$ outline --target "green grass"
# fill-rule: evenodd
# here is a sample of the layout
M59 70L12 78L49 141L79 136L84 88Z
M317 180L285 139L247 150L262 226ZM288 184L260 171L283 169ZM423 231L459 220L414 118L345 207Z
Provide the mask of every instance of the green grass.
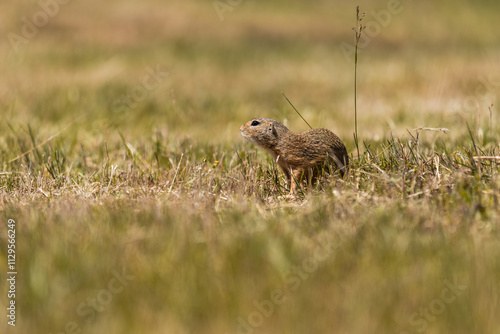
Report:
M242 2L220 22L211 2L173 1L168 4L152 1L69 3L24 47L22 62L0 62L0 108L4 115L0 123L0 277L4 280L7 272L7 219L16 220L17 292L17 328L0 321L2 333L325 333L500 333L499 310L500 255L499 160L473 158L477 156L499 156L498 97L498 36L495 32L498 4L492 1L478 5L472 1L423 3L402 1L404 8L360 53L358 72L358 111L359 157L354 144L353 65L345 60L338 46L342 42L353 43L352 18L356 6L322 1L309 6L301 2ZM352 162L348 178L332 177L290 199L283 173L267 154L242 139L238 127L256 115L284 121L295 132L309 129L283 97L283 91L312 126L330 128L345 141ZM113 101L140 88L150 66L170 74L129 109L113 111ZM0 12L7 31L20 31L22 15L29 16L40 8L27 0ZM387 1L360 1L360 8L366 11L387 9ZM7 285L0 285L0 307L6 315ZM414 129L422 127L450 129L447 133ZM9 53L9 43L0 46L3 55ZM483 89L484 79L490 80L489 92ZM490 123L488 106L495 103ZM469 101L480 105L470 109Z

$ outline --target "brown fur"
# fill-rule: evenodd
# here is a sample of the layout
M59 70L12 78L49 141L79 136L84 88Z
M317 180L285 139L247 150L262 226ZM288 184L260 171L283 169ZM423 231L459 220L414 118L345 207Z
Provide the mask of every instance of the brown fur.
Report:
M290 189L290 194L296 194L297 190L297 182L301 182L304 178L313 184L322 171L329 166L338 166L342 178L346 172L349 162L349 158L345 146L338 136L329 130L322 128L313 129L300 133L291 132L288 128L281 123L272 119L262 118L255 118L240 127L241 134L244 138L269 152L277 162L283 171L287 179Z

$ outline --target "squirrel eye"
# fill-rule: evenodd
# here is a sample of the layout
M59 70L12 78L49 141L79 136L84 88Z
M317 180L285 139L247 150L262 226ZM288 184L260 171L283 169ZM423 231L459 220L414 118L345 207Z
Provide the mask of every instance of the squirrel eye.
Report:
M251 124L251 126L256 126L260 124L259 122L254 120Z

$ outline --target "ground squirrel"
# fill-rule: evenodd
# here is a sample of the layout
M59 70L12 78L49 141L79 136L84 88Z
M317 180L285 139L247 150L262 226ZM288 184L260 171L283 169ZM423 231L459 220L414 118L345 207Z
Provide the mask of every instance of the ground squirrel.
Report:
M331 131L323 128L316 128L300 133L291 132L286 126L279 122L271 119L263 118L255 118L241 126L240 129L242 136L249 141L261 147L271 154L283 171L290 187L290 194L294 195L297 191L297 184L306 179L313 185L322 171L335 164L339 169L342 178L347 170L349 159L345 146L338 136Z

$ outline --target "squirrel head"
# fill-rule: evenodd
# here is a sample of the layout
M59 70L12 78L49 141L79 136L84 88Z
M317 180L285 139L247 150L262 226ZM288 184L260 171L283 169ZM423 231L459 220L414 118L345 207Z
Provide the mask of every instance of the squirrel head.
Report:
M271 119L263 118L255 118L246 123L239 128L243 137L249 141L262 147L268 149L275 147L285 134L289 131L284 125L277 121Z

